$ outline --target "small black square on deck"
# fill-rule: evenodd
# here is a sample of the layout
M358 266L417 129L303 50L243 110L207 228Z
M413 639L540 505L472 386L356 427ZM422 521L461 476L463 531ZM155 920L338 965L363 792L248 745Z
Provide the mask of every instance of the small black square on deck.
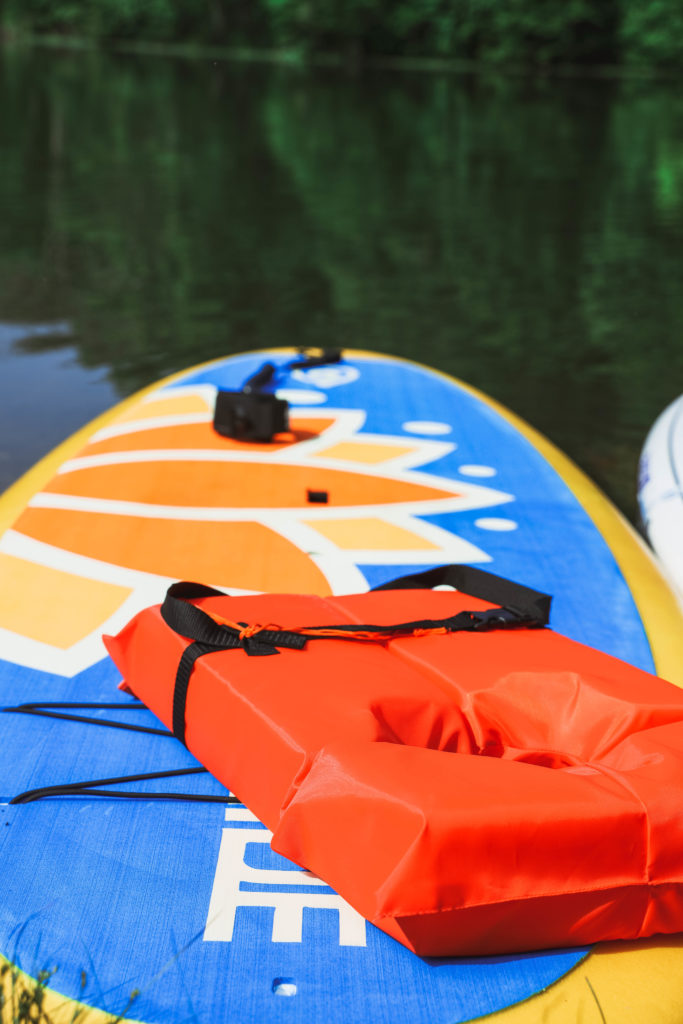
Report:
M312 503L327 504L329 501L329 492L322 490L315 490L307 489L307 502Z

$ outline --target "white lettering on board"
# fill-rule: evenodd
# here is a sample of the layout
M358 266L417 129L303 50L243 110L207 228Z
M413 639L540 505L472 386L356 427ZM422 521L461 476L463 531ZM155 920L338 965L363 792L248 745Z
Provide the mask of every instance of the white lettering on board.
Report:
M204 941L232 941L238 907L273 907L272 942L302 942L303 909L329 909L337 911L339 923L339 944L343 946L366 946L366 924L364 918L337 894L330 892L326 883L307 871L263 868L250 866L245 861L246 848L249 843L270 843L273 834L265 828L249 828L239 827L240 822L258 822L246 808L230 808L225 815L232 822L239 823L237 827L223 829L217 865L204 934ZM275 891L251 891L242 887L245 882L282 887ZM302 892L302 888L318 887L328 891L314 892Z
M360 371L355 367L347 365L332 365L301 369L295 369L291 374L292 378L299 382L321 388L325 390L345 384L351 383L360 378Z

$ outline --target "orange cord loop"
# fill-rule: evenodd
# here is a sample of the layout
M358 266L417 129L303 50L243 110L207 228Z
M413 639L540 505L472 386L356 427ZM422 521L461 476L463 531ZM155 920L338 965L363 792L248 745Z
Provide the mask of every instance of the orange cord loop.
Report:
M432 635L443 635L449 631L443 626L436 626L432 628L416 628L409 631L398 628L394 629L388 626L386 632L360 630L356 631L339 629L333 626L302 627L287 627L285 632L297 634L313 638L323 638L353 640L381 643L404 637L420 637ZM255 624L245 626L241 623L226 619L215 613L210 613L211 617L217 624L226 626L236 631L240 641L253 637L264 631L282 632L284 627L271 623L265 625Z

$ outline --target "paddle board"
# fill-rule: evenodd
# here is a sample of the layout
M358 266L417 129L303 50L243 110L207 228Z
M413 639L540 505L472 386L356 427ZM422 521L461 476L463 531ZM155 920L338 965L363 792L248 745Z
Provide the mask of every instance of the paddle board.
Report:
M73 437L16 484L1 500L0 685L4 707L30 702L128 702L101 644L101 633L115 634L138 610L161 599L170 580L188 578L236 592L305 591L323 594L359 592L408 572L455 561L476 565L554 595L553 628L682 684L683 620L675 599L634 531L579 470L531 428L476 390L417 364L363 352L347 352L339 365L292 368L294 352L278 350L232 356L176 375L132 397ZM43 1004L55 1022L77 1019L97 1024L115 1015L156 1024L226 1020L291 1022L445 1024L489 1017L497 1022L679 1021L683 945L677 938L477 959L422 960L370 925L319 880L271 852L268 832L245 807L223 802L227 792L206 774L137 782L133 790L214 794L217 804L65 795L18 805L11 798L34 787L197 766L176 739L8 711L0 715L0 951L17 968L2 975L6 995L38 976L48 985ZM272 387L290 403L290 433L266 444L238 442L218 436L210 426L217 388L238 389L268 359L279 367ZM90 711L90 715L159 726L148 710Z
M638 496L643 524L650 542L672 578L679 592L683 597L683 394L669 405L657 419L646 439L640 459Z

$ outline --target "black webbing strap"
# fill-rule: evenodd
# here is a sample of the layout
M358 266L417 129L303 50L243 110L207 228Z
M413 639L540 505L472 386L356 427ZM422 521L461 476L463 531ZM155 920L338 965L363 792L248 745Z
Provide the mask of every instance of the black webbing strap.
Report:
M225 596L222 592L199 584L181 582L170 586L160 610L163 619L172 630L193 641L184 651L178 666L174 687L172 723L174 736L185 744L185 713L189 684L195 662L200 657L211 652L241 648L250 656L276 655L278 646L302 650L307 639L299 634L267 630L263 631L256 637L240 637L239 632L227 626L219 625L207 614L197 607L189 603L192 599L209 596Z
M531 628L544 626L548 624L551 600L550 596L484 571L461 565L449 565L400 578L373 589L430 589L436 586L451 586L468 595L496 604L495 608L482 611L461 611L450 617L438 620L426 619L391 625L340 624L329 627L305 627L309 629L332 629L338 634L348 633L351 639L359 632L385 634L390 631L397 637L414 631L444 629L448 632L471 631L521 627ZM214 651L242 648L251 656L277 653L278 646L302 650L310 639L325 639L310 633L295 633L286 631L263 630L250 637L241 637L238 631L228 626L217 624L212 617L190 603L193 599L210 596L226 596L221 591L198 584L182 582L171 586L161 607L161 615L168 626L176 632L193 641L184 651L177 670L173 696L173 734L185 744L185 722L188 688L196 659Z
M203 597L226 596L222 591L200 584L188 582L180 582L171 585L168 589L160 610L162 618L173 630L190 639L200 641L213 647L222 648L238 647L237 637L234 631L218 624L206 613L188 602Z
M185 745L185 714L189 684L195 661L201 656L212 652L218 649L215 645L210 645L199 642L194 642L184 650L176 674L174 686L172 712L172 721L173 735Z
M211 617L195 606L187 603L194 598L219 595L219 591L202 585L182 582L170 586L160 610L162 618L171 629L193 641L184 651L177 668L173 694L172 711L172 727L174 736L185 745L185 720L188 689L195 662L202 655L239 646L238 641L234 634L225 627L218 625Z
M552 600L551 596L485 571L470 566L453 564L434 568L423 572L407 575L373 588L374 591L405 589L432 589L438 586L450 586L461 592L499 606L516 615L519 624L544 626L548 624ZM491 615L497 610L492 608Z
M312 636L285 631L265 630L252 637L241 637L237 630L218 624L207 614L189 602L196 598L225 595L216 589L193 583L178 583L170 586L161 609L162 616L169 627L192 641L182 655L176 677L173 702L173 732L118 721L67 713L71 709L105 709L138 710L145 707L141 702L92 703L33 702L0 709L5 712L23 713L174 737L185 743L185 711L190 677L197 658L215 651L241 648L251 655L277 653L276 645L301 650ZM429 589L439 586L447 586L498 606L484 611L463 611L443 620L422 620L390 626L347 624L331 627L337 632L397 632L445 627L449 632L521 627L542 627L548 623L551 600L550 596L484 571L461 565L449 565L402 577L372 589L376 591L403 589ZM87 796L136 799L166 799L199 802L240 803L237 797L184 794L102 790L98 787L143 780L204 773L207 769L199 767L84 781L29 790L12 798L11 804L29 803L46 797L67 796Z
M161 608L162 619L177 633L214 649L241 649L251 656L278 654L276 647L283 647L302 650L306 643L306 637L286 630L262 630L255 636L242 636L239 630L215 622L211 616L189 602L196 598L212 596L226 596L223 592L195 583L181 582L170 586Z

